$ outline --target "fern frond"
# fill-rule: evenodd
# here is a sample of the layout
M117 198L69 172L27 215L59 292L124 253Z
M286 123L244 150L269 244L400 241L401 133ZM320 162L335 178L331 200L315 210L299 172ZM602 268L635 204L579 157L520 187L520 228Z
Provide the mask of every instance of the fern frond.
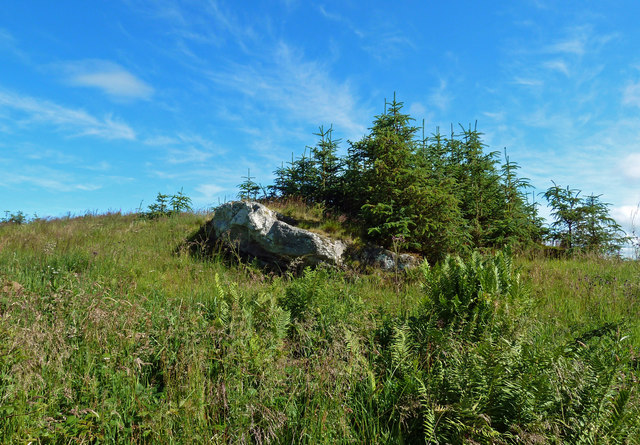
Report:
M407 367L411 354L410 328L406 324L394 328L393 341L391 345L391 354L393 366L394 368L392 374L398 369L403 370Z
M275 336L278 341L282 340L286 337L290 323L290 312L279 307L275 306L272 312L272 324L274 331Z
M423 422L424 436L426 444L438 444L436 436L436 428L437 424L435 411L430 402L427 389L422 379L416 378L418 385L418 391L420 398L420 403L423 413Z

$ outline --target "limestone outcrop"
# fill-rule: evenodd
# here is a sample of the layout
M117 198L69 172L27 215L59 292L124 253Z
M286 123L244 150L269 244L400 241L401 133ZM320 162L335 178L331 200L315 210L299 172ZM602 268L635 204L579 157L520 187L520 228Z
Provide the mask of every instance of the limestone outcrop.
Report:
M257 259L261 263L283 271L294 267L298 270L307 266L313 266L323 263L339 266L346 262L359 267L372 267L388 271L410 269L419 265L420 259L416 256L408 254L397 254L381 247L370 245L362 246L348 245L343 241L330 238L295 226L295 220L277 213L257 202L247 201L235 201L223 205L217 208L213 218L203 226L197 234L190 240L192 246L206 244L209 252L214 245L222 246L240 257Z
M340 266L346 246L341 240L334 240L306 230L287 224L280 215L257 202L245 201L235 201L220 206L216 211L212 220L208 222L204 229L207 237L223 244L240 255L252 257L269 264L275 264L281 267L287 267L292 263L302 266L316 265L322 262Z

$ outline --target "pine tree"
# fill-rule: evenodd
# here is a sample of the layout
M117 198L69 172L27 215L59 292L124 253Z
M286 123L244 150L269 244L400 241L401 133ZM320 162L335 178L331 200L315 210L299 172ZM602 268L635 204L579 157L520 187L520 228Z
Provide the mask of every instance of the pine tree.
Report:
M460 230L461 222L458 201L451 191L453 183L435 171L429 160L429 152L422 141L418 141L415 136L419 129L411 124L412 118L401 112L403 104L397 101L394 94L394 100L386 105L384 113L376 117L369 134L356 143L352 143L345 175L352 175L351 189L357 192L361 205L359 213L372 240L388 247L394 238L404 240L404 246L420 251L433 261L458 247L464 239Z
M619 254L622 245L628 240L621 227L614 219L609 216L609 208L610 204L601 202L600 195L591 194L582 200L581 205L581 219L578 224L577 233L577 242L584 251L607 255L612 254Z
M449 149L449 161L446 174L456 180L456 194L461 203L460 208L466 223L472 247L484 247L494 245L492 235L504 214L505 198L500 185L500 175L496 167L497 152L484 153L485 146L480 139L481 135L476 128L462 129L462 139L458 139L452 128L451 135L446 142Z
M549 188L543 195L550 205L552 209L551 215L555 220L551 225L550 239L558 243L560 247L565 248L571 251L575 243L575 232L583 217L579 190L570 189L569 186L562 188L552 181L554 186Z
M238 198L242 200L253 200L257 199L257 194L260 192L261 188L253 179L256 179L250 175L250 169L248 169L247 177L241 177L245 179L238 187L240 191L238 194Z
M502 208L502 217L494 223L494 229L490 236L491 240L498 245L516 243L522 245L542 241L542 220L538 215L536 203L529 203L527 199L527 189L532 188L528 178L519 178L516 171L521 167L517 163L511 161L505 147L504 152L505 161L501 168L501 181L504 204Z
M319 127L318 142L307 152L276 169L274 185L269 187L276 196L285 197L297 196L310 203L322 203L341 211L362 225L371 241L387 246L395 239L405 239L404 246L423 253L430 260L438 259L449 252L479 248L498 248L508 244L539 243L549 232L552 239L569 249L597 244L597 238L609 233L611 242L615 242L618 228L605 218L599 201L582 202L574 190L551 187L544 195L554 208L555 221L550 230L544 228L534 199L529 200L527 190L530 186L527 179L518 177L519 164L511 161L505 151L505 162L501 166L497 158L498 152L487 152L476 126L456 134L452 128L450 136L441 135L439 129L430 137L425 136L425 123L420 128L413 125L413 118L402 112L403 103L396 100L394 93L393 101L385 103L384 112L375 118L368 134L358 141L348 141L347 156L341 159L337 154L338 141L332 139L333 127ZM581 212L592 213L601 224L582 225Z
M362 178L366 185L365 194L365 202L361 209L361 215L369 228L369 233L384 244L389 244L393 236L401 236L409 240L412 229L415 225L410 208L415 201L411 195L415 192L415 174L412 163L415 151L415 134L418 129L410 124L413 119L408 115L401 113L403 103L396 101L395 94L392 102L386 103L389 107L383 114L376 117L370 134L361 141L355 147L363 161L364 170Z
M315 147L310 147L310 152L313 164L314 188L312 195L315 202L320 202L331 205L337 204L338 196L338 190L337 189L342 168L342 161L337 155L339 140L332 140L333 126L325 131L323 126L319 126L319 133L313 133L320 138L320 139Z

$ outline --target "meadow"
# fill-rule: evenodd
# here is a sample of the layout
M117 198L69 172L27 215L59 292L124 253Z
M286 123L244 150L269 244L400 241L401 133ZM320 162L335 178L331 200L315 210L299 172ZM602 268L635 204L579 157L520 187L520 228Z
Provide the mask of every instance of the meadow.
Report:
M241 264L219 255L194 255L185 241L208 219L206 214L184 213L147 220L133 214L113 213L0 225L0 443L72 443L422 443L625 444L640 443L640 262L587 256L557 259L500 251L454 258L404 274L318 268L297 276L269 274L250 264Z

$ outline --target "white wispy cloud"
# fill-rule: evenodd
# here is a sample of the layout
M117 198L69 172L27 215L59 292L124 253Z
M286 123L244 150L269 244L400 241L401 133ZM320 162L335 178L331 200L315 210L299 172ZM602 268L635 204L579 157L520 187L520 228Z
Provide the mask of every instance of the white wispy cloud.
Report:
M424 117L427 115L427 111L425 107L422 103L418 102L414 102L409 105L408 111L411 116L420 117Z
M548 69L559 72L567 76L571 75L570 74L567 62L561 59L553 59L555 60L550 60L543 63L543 66Z
M598 32L595 27L588 24L559 28L557 32L537 37L535 43L529 40L523 40L509 48L509 55L508 70L512 72L511 83L528 87L539 91L542 87L547 91L563 80L552 77L553 72L560 73L572 80L574 89L590 92L589 88L601 74L605 66L602 62L603 58L603 53L611 42L617 38L617 34ZM566 88L563 88L563 96L567 95Z
M387 63L394 59L399 58L405 54L407 50L415 51L416 46L411 39L400 31L395 30L387 30L380 32L367 33L363 38L364 42L363 49L369 53L376 60L383 63Z
M166 162L173 164L200 164L205 162L213 156L213 153L198 149L192 146L191 147L170 149L167 155Z
M577 36L552 43L545 48L546 52L552 53L571 54L580 56L584 54L586 50L585 48L586 44L586 35Z
M280 146L302 134L308 138L308 122L327 125L333 123L337 131L349 138L360 138L366 130L366 123L370 115L369 110L364 111L348 79L336 79L331 73L336 72L329 59L317 60L309 59L287 42L281 41L269 17L258 17L250 22L242 19L235 9L214 1L208 2L195 14L181 2L170 0L156 2L144 1L129 4L133 10L156 17L164 22L172 41L166 52L194 73L194 78L199 79L203 74L227 95L235 96L233 100L219 104L216 115L226 121L237 120L238 128L261 138L279 124L274 122L279 115L286 133L276 137ZM208 45L239 49L219 64L202 51ZM159 143L164 141L150 139L148 143ZM200 85L207 91L211 85Z
M15 45L15 40L13 36L10 32L3 28L0 28L0 48L9 46L12 47Z
M103 172L104 172L108 171L112 169L112 165L109 162L105 161L98 161L100 162L85 165L84 168L88 170Z
M504 120L505 116L505 112L504 111L492 112L487 111L482 113L485 116L492 120L500 122Z
M640 200L637 205L625 205L613 207L610 210L610 215L629 233L633 230L634 226L637 233L640 229Z
M170 136L162 135L158 135L156 136L152 136L147 138L143 141L145 145L154 146L164 146L176 144L180 142L178 138Z
M231 190L217 184L201 184L194 189L198 192L198 195L193 197L194 202L202 204L209 204L213 203L216 199L221 198L224 193L228 195L231 193Z
M628 155L622 160L621 165L621 170L624 176L630 179L636 180L640 179L640 153L633 153Z
M623 104L628 105L640 107L640 82L635 83L629 83L625 88L623 92Z
M212 141L198 134L178 133L174 135L156 135L148 137L144 141L145 145L156 146L169 146L183 144L190 144L199 146L212 151L218 150L216 144Z
M329 11L325 5L318 5L317 8L320 13L325 19L338 23L341 27L345 27L357 37L363 50L379 62L384 63L400 57L406 53L406 50L416 51L416 45L412 39L404 32L403 28L389 21L391 17L387 15L383 21L378 17L368 26L359 23L356 27L353 22L345 16L334 11Z
M452 99L451 93L447 90L447 81L441 78L439 86L433 89L429 95L429 100L430 104L436 107L442 111L446 111L450 104Z
M69 131L75 136L93 136L106 139L123 139L132 140L136 138L134 130L126 124L108 115L101 119L94 116L81 109L73 109L45 100L0 90L0 119L11 120L12 125L28 126L35 123L52 125L60 130ZM4 108L8 113L1 113Z
M564 37L556 40L542 47L542 53L558 54L581 57L590 54L595 54L602 50L606 44L619 37L618 33L598 33L593 26L587 23L584 23L580 25L568 27L564 30Z
M210 159L214 156L218 156L224 154L225 150L221 149L212 141L200 135L194 134L185 134L179 133L173 136L161 135L151 136L143 141L146 145L166 148L165 161L170 164L202 164Z
M44 189L53 192L93 191L100 189L102 186L92 183L78 182L69 177L68 173L45 168L37 168L30 171L17 172L13 171L1 171L0 186L20 186L29 185Z
M634 205L629 205L615 206L610 208L610 215L622 228L631 239L623 249L622 255L624 256L633 258L640 253L634 246L640 246L640 195L638 195Z
M513 81L514 84L531 87L536 87L541 86L544 84L543 80L539 79L531 78L515 77Z
M77 164L82 161L76 156L61 151L48 148L36 147L29 147L25 150L25 158L32 160L40 160L48 163L61 164Z
M118 64L108 61L96 59L89 59L64 63L56 66L64 73L65 81L69 84L75 86L96 88L100 90L108 96L119 100L148 99L153 95L154 89L149 85Z
M145 16L151 16L164 22L167 28L167 32L176 37L175 44L181 54L187 55L194 60L203 61L190 47L190 43L220 47L230 43L237 45L243 52L250 53L250 42L265 37L254 29L255 24L248 24L240 20L233 14L221 6L219 2L213 1L200 2L197 9L187 7L183 2L175 0L140 0L135 2L125 1L131 9Z
M29 58L25 52L21 50L15 37L7 30L3 28L0 28L0 51L6 51L16 57L20 60L24 62L28 62Z
M367 115L360 107L349 81L337 81L328 75L329 67L320 62L306 60L288 44L280 42L272 53L267 55L267 60L247 65L235 65L229 70L210 73L211 80L225 87L233 89L250 99L261 107L276 108L292 118L309 122L332 123L342 132L355 137L360 137L366 129L362 119Z

